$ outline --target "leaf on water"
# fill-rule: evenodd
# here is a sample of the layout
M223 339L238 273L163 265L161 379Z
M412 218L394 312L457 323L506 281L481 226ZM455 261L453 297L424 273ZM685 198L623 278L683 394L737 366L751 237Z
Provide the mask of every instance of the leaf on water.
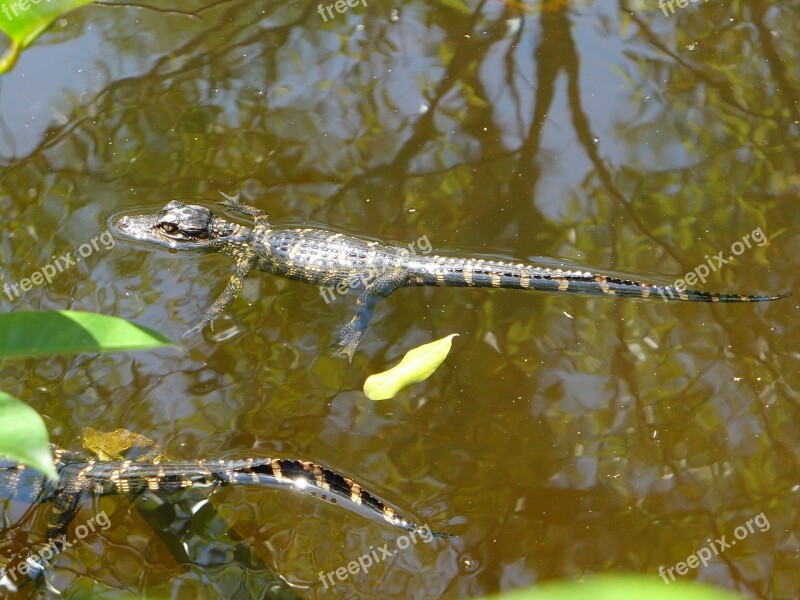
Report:
M484 600L639 600L644 597L650 600L736 600L741 597L728 591L693 582L671 581L666 570L663 577L635 575L597 576L588 578L584 581L564 581L549 583L536 587L508 592L502 594L484 597Z
M78 311L18 311L0 315L0 357L26 357L59 354L73 354L83 352L100 353L170 347L179 347L163 334L116 317Z
M0 28L11 40L10 46L0 58L0 74L8 72L15 64L20 52L26 48L61 15L84 4L87 4L93 0L49 0L37 2L31 0L21 1L0 3Z
M425 380L440 366L447 356L452 346L452 338L459 334L451 334L441 339L423 345L408 351L398 365L386 371L369 376L364 385L364 393L370 400L380 400L392 398L402 389L412 384Z
M42 472L56 482L58 478L53 462L47 429L40 415L29 406L4 392L0 392L0 454L30 466Z
M159 445L148 437L120 428L112 432L103 432L87 426L82 432L83 442L83 447L91 452L102 460L149 460L166 459L166 455L161 454Z

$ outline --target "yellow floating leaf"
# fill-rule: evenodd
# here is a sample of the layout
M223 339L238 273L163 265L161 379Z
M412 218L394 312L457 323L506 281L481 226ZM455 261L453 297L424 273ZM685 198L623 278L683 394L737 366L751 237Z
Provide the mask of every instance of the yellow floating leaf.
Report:
M450 334L444 338L422 345L407 352L399 364L389 370L369 376L364 385L364 393L370 400L380 400L392 398L402 389L410 385L427 379L442 363L448 355L452 345L452 338L459 334Z

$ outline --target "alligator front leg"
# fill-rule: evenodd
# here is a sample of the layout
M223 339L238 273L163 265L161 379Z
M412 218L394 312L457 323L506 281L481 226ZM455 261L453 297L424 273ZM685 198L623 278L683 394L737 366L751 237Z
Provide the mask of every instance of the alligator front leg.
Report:
M346 357L350 363L354 353L373 316L374 309L378 302L390 294L398 287L397 282L391 279L382 278L368 284L357 300L357 305L355 314L349 322L339 329L334 340L331 345L337 347L332 356L337 357Z
M224 206L239 214L253 218L256 224L257 225L266 223L268 220L268 216L266 212L262 210L241 203L239 190L232 197L220 191L220 195L225 199Z
M251 255L247 255L238 259L237 263L237 267L220 296L213 303L201 320L188 330L182 337L186 337L194 333L200 332L204 327L222 313L227 306L238 296L242 289L244 280L255 263L255 257Z
M57 561L58 557L71 543L67 542L66 535L68 527L76 515L85 496L82 492L77 492L65 490L56 496L48 524L46 541L34 544L24 551L13 557L4 571L0 569L0 587L15 591L20 588L30 583L40 586L43 582L52 593L59 594L50 584L48 580L53 566Z

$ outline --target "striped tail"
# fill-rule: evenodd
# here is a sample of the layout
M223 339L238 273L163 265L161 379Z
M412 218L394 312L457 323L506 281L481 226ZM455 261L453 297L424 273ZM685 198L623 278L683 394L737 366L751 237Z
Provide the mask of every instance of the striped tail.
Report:
M322 500L363 516L373 521L386 522L407 531L414 531L434 537L447 538L455 536L441 532L435 532L405 517L382 500L351 479L315 463L288 459L248 459L228 462L218 473L219 477L225 480L227 484L253 485L268 487L289 487L296 491Z
M490 260L433 256L413 259L409 263L410 285L446 286L451 287L489 287L507 289L517 289L647 299L660 299L664 301L683 301L733 303L770 301L788 297L790 293L775 295L749 295L716 293L683 289L673 286L660 285L600 275L585 271L544 268L524 264Z

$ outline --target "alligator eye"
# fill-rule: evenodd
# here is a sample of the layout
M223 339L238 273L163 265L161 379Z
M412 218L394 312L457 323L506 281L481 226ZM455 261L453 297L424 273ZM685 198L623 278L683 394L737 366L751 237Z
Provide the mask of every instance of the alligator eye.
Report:
M179 227L173 223L163 222L158 224L158 227L163 231L168 234L173 234L178 232Z
M180 231L182 236L188 239L198 240L207 239L209 236L208 230L203 228L193 228L188 226Z

